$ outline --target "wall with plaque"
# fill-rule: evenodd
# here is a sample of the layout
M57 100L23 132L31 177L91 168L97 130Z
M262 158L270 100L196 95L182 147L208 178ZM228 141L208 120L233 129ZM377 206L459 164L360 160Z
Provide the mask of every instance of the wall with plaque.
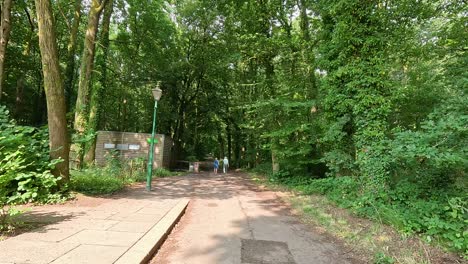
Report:
M113 155L117 154L121 160L129 160L137 158L143 158L147 161L149 153L151 134L145 133L115 132L116 131L98 131L97 135L96 152L96 158L95 163L99 166L106 166L107 156L112 154ZM153 164L154 168L161 167L169 168L170 164L170 152L173 144L171 138L161 134L157 134L155 137L156 141L154 149L154 160Z

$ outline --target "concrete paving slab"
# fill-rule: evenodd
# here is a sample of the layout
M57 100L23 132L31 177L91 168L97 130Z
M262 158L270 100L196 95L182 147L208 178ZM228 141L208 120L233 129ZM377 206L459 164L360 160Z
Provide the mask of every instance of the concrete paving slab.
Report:
M87 212L82 218L87 219L93 219L104 220L109 218L114 215L118 213L118 211L89 211L91 212Z
M126 218L131 215L135 213L136 212L123 211L125 212L120 212L111 216L106 219L107 220L123 221Z
M61 243L51 242L35 241L13 240L9 239L4 241L0 242L0 260L5 260L10 261L14 263L32 263L36 264L49 263L56 259L58 257L65 254L80 245L76 242Z
M119 221L113 220L88 219L86 218L78 218L73 221L67 221L56 223L57 224L48 225L49 228L54 228L58 229L63 228L76 228L92 230L106 230L119 223Z
M183 211L181 207L174 208L187 193L181 189L174 193L174 187L172 183L180 181L176 179L165 179L155 182L155 192L146 192L144 184L122 193L122 198L102 198L98 206L80 206L76 204L38 207L33 207L24 218L45 225L41 228L0 242L0 262L20 264L25 263L31 264L44 263L92 263L112 263L136 244L141 245L150 245L146 251L138 254L145 256L151 256L151 252L156 244L165 236ZM171 187L162 188L161 182ZM159 223L164 226L153 229ZM135 251L142 251L143 246ZM186 177L181 177L185 183ZM127 262L133 264L138 262Z
M152 256L157 248L159 248L178 220L183 214L189 202L190 201L187 199L182 200L167 213L163 218L134 245L121 257L114 264L123 264L144 263L148 261Z
M168 210L164 210L158 214L133 214L123 219L122 221L131 222L151 222L153 223L159 221L159 219L161 219Z
M143 234L141 233L122 232L110 231L88 230L84 230L71 237L67 238L64 242L71 242L81 244L95 245L118 246L126 246L128 247L134 244Z
M27 233L22 234L15 237L11 238L12 240L33 241L57 242L61 241L72 236L77 233L82 231L84 229L76 228L53 228L48 226L39 228Z
M74 249L52 262L54 264L83 264L88 263L111 264L113 263L129 248L125 247L108 246L94 245L81 245Z
M126 232L140 233L144 233L151 229L155 224L154 222L137 222L139 223L125 221L121 221L107 230L111 231Z

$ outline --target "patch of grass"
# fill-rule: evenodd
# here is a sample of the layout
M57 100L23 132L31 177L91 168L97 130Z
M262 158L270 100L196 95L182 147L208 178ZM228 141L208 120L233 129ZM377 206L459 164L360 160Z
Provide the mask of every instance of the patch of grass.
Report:
M70 186L72 190L83 193L93 195L107 194L111 194L116 192L122 189L125 185L124 181L120 179L113 176L101 175L92 170L87 170L80 172L76 172L71 176Z
M157 169L153 170L153 177L157 177L161 178L175 176L181 175L180 173L176 172L172 172L164 168L155 168Z
M374 263L377 264L391 264L395 263L395 260L391 257L387 256L385 253L379 252L375 255L374 259Z
M90 195L94 195L111 194L121 190L127 185L137 182L142 182L146 181L147 173L142 165L134 161L130 165L108 166L103 168L97 167L92 167L79 171L72 171L70 182L70 189L74 191ZM180 173L172 172L163 168L158 168L153 171L153 178L160 178L180 175Z

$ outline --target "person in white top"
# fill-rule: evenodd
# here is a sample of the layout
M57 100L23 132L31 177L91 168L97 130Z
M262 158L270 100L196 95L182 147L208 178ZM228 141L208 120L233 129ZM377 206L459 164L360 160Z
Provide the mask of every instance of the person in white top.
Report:
M229 162L227 157L224 157L223 162L223 172L226 173L228 169L229 165Z

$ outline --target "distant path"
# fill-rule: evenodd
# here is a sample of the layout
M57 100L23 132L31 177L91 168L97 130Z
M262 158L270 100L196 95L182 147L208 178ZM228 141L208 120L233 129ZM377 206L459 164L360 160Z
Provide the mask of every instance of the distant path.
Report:
M185 194L192 199L188 209L178 226L169 237L151 263L166 264L222 264L245 264L284 264L343 263L360 263L349 255L338 245L316 233L310 228L301 223L296 217L291 215L287 206L280 201L275 192L261 190L251 183L246 174L238 173L218 174L205 173L188 177L192 189ZM187 186L183 189L188 191Z

